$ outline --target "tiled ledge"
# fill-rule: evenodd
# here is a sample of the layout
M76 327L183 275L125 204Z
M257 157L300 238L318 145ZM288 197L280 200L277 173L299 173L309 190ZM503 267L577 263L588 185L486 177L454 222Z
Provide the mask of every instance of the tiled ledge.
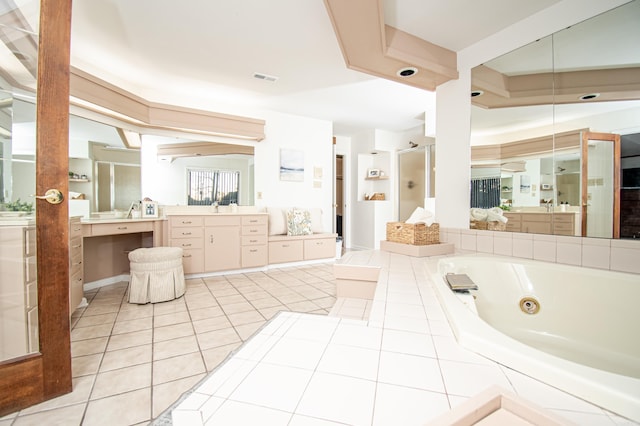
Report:
M453 228L441 228L441 242L453 243L458 251L467 251L509 256L577 266L640 274L640 241L564 236L507 232L473 230Z

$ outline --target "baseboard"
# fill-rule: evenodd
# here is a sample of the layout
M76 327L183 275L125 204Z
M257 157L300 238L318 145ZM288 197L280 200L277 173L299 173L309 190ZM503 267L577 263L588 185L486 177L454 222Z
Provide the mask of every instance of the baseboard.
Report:
M84 291L94 290L101 287L118 283L124 281L129 281L129 274L123 274L119 275L87 283L86 282L83 286Z

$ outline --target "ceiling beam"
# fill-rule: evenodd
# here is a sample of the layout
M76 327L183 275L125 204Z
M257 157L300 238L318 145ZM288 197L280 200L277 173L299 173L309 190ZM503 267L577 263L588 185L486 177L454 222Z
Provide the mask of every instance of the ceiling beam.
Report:
M367 0L323 0L330 18L347 67L351 69L430 91L434 91L437 86L450 80L458 78L456 53L385 24L382 0L375 1ZM417 72L411 76L405 77L399 75L399 71L408 68L414 68Z

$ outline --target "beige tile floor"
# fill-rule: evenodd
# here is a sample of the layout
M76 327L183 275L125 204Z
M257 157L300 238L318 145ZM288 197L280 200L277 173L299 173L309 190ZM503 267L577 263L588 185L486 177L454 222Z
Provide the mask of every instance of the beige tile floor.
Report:
M85 293L90 305L75 312L72 318L71 345L74 392L1 418L0 426L41 425L127 425L146 424L157 417L185 392L202 379L279 311L305 312L326 315L336 302L332 270L332 263L328 263L258 272L187 280L187 293L178 300L156 304L132 305L126 301L127 281Z

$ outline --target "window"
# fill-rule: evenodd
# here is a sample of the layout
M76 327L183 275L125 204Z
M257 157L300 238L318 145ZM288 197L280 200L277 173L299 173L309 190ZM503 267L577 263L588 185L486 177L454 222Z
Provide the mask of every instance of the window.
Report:
M228 205L233 202L237 203L238 197L240 171L200 170L188 169L187 174L188 186L187 191L188 201L188 205L210 205L217 200L219 205Z

